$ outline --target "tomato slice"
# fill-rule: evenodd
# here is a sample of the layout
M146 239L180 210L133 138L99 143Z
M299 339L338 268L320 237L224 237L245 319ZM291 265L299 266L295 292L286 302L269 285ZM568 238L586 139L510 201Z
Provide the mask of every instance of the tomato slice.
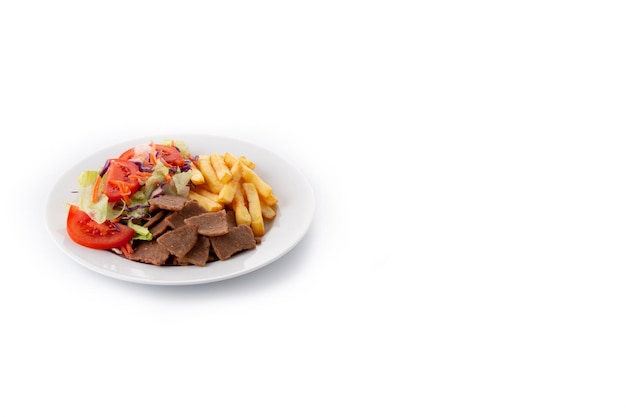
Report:
M162 158L167 164L175 166L182 166L185 164L185 160L181 153L176 147L167 145L158 144L154 146L157 153L157 158Z
M71 205L68 215L66 226L68 234L73 241L78 244L87 247L95 249L108 249L120 247L126 245L132 238L134 234L134 230L128 226L108 221L101 224L92 219L88 214L81 210L75 205Z
M134 157L135 153L135 148L133 147L131 148L130 148L121 154L117 159L128 160Z
M134 177L139 171L139 169L135 163L117 158L109 160L109 167L107 171L104 193L108 198L110 202L115 202L120 200L123 198L128 198L140 188L140 184L138 178Z

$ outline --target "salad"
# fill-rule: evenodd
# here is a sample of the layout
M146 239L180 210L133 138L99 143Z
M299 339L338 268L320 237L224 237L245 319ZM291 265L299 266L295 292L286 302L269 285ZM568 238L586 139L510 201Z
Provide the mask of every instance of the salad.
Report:
M67 219L67 232L70 238L79 245L95 249L108 249L127 256L133 251L133 243L137 241L149 241L153 238L149 230L141 224L141 220L151 217L149 199L163 195L170 195L188 197L192 185L191 178L197 171L193 156L189 153L186 144L182 141L173 140L156 143L140 144L125 151L117 157L107 159L99 170L88 170L81 173L78 179L77 201L70 204Z

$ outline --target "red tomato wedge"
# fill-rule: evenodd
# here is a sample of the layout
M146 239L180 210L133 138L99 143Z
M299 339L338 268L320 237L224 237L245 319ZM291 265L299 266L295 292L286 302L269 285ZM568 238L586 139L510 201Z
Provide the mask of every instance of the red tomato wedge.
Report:
M183 166L185 162L185 159L176 147L172 146L158 144L154 146L157 153L157 158L163 158L164 162L170 165L177 166Z
M73 241L78 244L87 247L95 249L109 249L121 247L129 243L134 234L133 229L125 225L108 221L100 224L90 218L88 214L84 212L74 205L71 205L68 215L66 225L68 234Z
M109 167L107 171L104 193L108 198L110 202L115 202L123 199L127 199L141 187L137 176L139 169L135 163L126 160L118 159L111 159L109 162Z
M128 160L134 157L135 153L135 148L133 147L134 148L130 148L121 154L117 159Z

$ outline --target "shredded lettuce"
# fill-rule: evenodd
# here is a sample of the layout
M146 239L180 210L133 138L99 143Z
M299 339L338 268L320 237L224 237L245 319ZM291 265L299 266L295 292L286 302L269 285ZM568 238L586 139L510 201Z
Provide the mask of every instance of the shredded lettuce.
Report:
M139 225L134 223L130 220L128 220L127 225L135 231L135 233L132 239L133 241L136 240L152 240L153 237L151 233L148 228Z
M169 173L169 169L159 159L154 167L152 174L148 179L143 187L145 196L150 197L159 184L165 181L166 177Z
M134 219L139 219L144 217L148 212L148 199L145 194L143 187L130 197L130 202L129 206L125 207L125 215Z
M183 197L188 197L190 189L188 184L190 181L193 174L190 170L185 172L178 172L173 175L169 183L164 187L165 193L176 195Z
M90 171L85 171L79 176L78 181L79 186L78 191L78 207L98 223L102 223L106 221L108 217L109 211L108 197L102 193L96 203L92 201L93 190L100 171Z

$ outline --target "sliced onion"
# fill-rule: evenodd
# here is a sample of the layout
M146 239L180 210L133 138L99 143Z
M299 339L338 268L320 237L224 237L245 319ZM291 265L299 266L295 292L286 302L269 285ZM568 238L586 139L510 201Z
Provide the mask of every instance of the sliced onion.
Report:
M99 177L103 177L106 172L108 171L110 165L110 161L111 160L107 159L99 175L101 176Z

